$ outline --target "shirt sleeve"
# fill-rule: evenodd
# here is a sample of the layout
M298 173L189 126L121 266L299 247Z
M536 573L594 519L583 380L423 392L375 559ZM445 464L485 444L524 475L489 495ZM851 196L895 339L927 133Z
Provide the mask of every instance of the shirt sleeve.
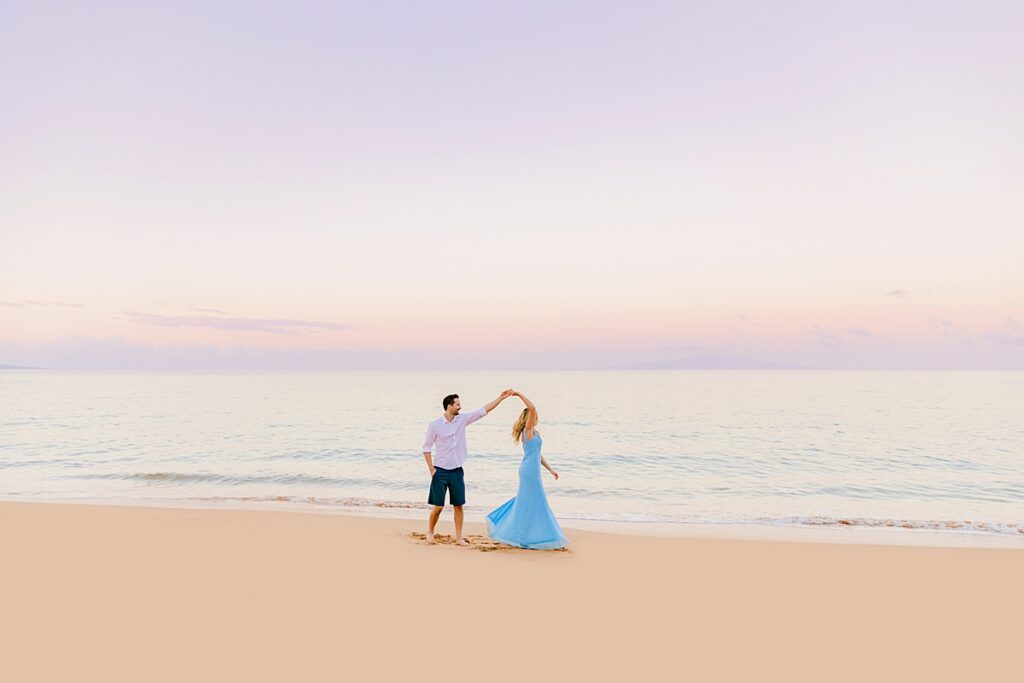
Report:
M480 419L487 415L487 411L485 407L482 407L466 415L466 424L467 426Z
M433 428L433 422L428 427L424 439L423 446L421 452L425 453L428 452L432 452L436 439L436 434Z

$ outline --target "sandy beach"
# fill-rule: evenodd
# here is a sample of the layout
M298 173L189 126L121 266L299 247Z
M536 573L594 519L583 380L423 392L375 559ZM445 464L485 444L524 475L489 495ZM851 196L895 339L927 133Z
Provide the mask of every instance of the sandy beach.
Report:
M423 524L407 520L276 511L182 509L0 502L0 626L0 681L274 680L313 677L330 680L507 680L515 678L603 680L1019 680L1020 615L1024 612L1024 551L1012 549L919 547L633 536L566 530L573 547L568 553L504 549L487 542L479 525L468 524L474 546L428 545L417 536ZM451 533L450 517L444 517L438 531Z

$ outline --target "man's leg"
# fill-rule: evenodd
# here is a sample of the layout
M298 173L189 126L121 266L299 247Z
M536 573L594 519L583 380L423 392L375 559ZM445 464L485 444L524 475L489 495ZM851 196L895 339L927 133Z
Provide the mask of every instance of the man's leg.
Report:
M427 541L433 544L435 528L442 510L443 510L443 506L435 506L432 507L429 517L429 524L427 536ZM461 509L458 509L457 515L459 520L457 528L461 528Z
M459 505L453 505L456 537L456 543L459 545L468 545L468 542L462 538L463 518L463 506Z
M464 475L464 471L461 467L452 471L450 485L450 501L454 509L454 513L456 537L456 543L459 545L468 545L468 542L462 538L463 520L463 507L466 502Z
M447 481L448 471L440 468L435 468L435 471L431 479L430 490L427 503L432 506L429 518L429 522L427 536L427 541L433 544L435 528L445 503L445 498L448 486Z

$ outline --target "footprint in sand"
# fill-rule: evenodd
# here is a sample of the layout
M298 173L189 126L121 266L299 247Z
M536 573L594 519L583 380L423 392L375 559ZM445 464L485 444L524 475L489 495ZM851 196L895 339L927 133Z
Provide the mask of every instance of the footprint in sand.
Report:
M469 543L468 548L484 552L492 552L496 551L503 552L525 553L548 552L570 552L568 548L563 548L550 551L537 551L510 546L493 540L485 536L477 535L468 535L463 538ZM435 545L455 545L455 537L447 534L435 534ZM426 534L419 532L413 532L407 535L409 539L426 543Z

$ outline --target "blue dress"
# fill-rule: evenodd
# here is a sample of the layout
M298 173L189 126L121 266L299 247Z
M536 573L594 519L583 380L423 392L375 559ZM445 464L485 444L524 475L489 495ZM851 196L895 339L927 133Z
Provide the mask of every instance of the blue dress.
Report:
M518 547L534 549L554 549L568 546L568 542L561 529L548 503L541 479L541 451L542 439L535 430L533 438L523 442L524 455L519 468L519 483L517 495L487 515L488 534L494 540Z

